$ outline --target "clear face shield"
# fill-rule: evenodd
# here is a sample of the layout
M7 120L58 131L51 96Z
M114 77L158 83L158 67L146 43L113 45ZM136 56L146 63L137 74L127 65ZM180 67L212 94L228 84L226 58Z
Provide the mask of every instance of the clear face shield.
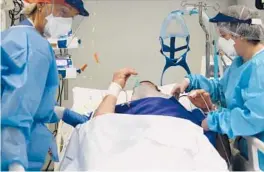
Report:
M45 9L47 14L45 18L47 23L46 24L44 28L44 36L48 38L55 38L55 39L68 35L71 31L73 19L73 17L77 14L76 10L65 3L61 0L52 0L52 3L50 4L45 4L49 7Z
M81 25L82 25L85 20L85 16L79 15L79 11L63 0L50 0L53 2L50 4L45 4L50 8L47 8L47 14L45 18L47 23L46 24L44 30L44 36L48 38L51 44L54 48L79 48L81 41L80 39L76 37Z
M224 13L220 13L220 12L214 17L209 20L211 21L209 22L216 23L217 27L220 32L224 33L223 37L228 40L230 38L235 39L242 38L248 40L257 40L261 41L264 40L264 30L263 23L261 19L260 14L256 11L244 6L230 6Z

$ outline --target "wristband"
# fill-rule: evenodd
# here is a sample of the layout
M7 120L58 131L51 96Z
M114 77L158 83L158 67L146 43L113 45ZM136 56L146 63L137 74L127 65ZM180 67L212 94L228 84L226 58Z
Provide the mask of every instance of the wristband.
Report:
M116 97L117 99L119 95L122 90L122 87L118 84L114 82L112 82L109 87L107 93L107 95L112 95Z

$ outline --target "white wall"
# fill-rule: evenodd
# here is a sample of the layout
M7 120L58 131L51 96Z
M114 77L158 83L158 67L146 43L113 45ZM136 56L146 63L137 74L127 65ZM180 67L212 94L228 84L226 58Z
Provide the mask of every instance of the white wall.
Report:
M133 67L139 72L140 79L147 79L159 84L160 80L161 72L164 66L165 60L158 50L160 50L159 35L162 21L173 10L181 9L180 2L175 0L167 1L157 1L153 0L143 1L110 1L88 1L85 5L91 14L89 18L84 20L77 35L81 37L84 48L71 51L75 65L80 66L85 63L88 63L88 68L82 75L75 80L70 80L69 84L70 100L71 100L71 90L73 86L96 88L102 89L106 89L111 81L113 72L117 69L128 66ZM191 36L191 42L190 44L191 50L188 55L188 63L193 73L200 73L201 58L205 53L205 43L204 34L199 25L197 16L185 17ZM175 67L168 70L164 77L164 84L179 82L183 79L185 72L181 67ZM228 0L209 0L209 3L219 2L222 10L236 1ZM94 52L98 52L101 63L99 65L95 63L93 56ZM71 107L72 101L64 101L64 105ZM134 82L129 82L127 88L131 88ZM209 9L209 14L217 13ZM94 26L96 31L92 32Z

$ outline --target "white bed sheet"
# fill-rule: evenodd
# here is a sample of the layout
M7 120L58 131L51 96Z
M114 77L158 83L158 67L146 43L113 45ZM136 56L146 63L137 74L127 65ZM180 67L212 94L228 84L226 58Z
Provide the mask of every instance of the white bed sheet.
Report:
M103 90L88 88L84 88L77 87L73 88L73 105L72 110L77 112L81 114L86 114L95 110L98 106L107 92L107 90ZM67 145L74 128L64 123L62 123L59 133L58 137L62 136L62 139L56 139L59 141L58 146L62 145L63 148L65 148ZM131 100L132 92L132 90L127 90L126 92L122 91L118 98L118 100L117 104L119 104L127 102L127 100ZM179 101L187 110L191 110L196 107L195 106L191 104L191 103L187 97L181 97ZM158 88L165 94L170 94L171 91L174 85L175 84L171 84L169 85L165 85ZM64 149L58 154L60 154L60 160L64 155L65 149ZM63 140L63 145L61 142L61 140Z
M101 90L97 89L85 88L84 88L77 87L73 88L73 105L72 110L77 112L81 114L86 114L95 110L98 106L107 92L107 90ZM72 127L66 124L62 124L61 131L62 137L64 141L64 147L67 142L73 130L73 128ZM118 99L117 104L119 104L127 102L127 100L131 100L132 92L132 90L127 90L126 92L122 91L119 96ZM197 107L193 106L191 103L187 97L181 97L179 101L187 110L191 110ZM169 95L174 85L175 84L168 84L170 85L165 85L158 88L165 94Z
M185 170L228 171L227 166L225 162L203 134L203 130L198 126L186 120L172 117L144 115L140 116L136 116L117 114L109 114L97 117L86 123L77 127L74 131L63 158L59 170L64 171L80 171L84 170L115 171L119 170L124 171L134 171L157 170L161 171L174 170L172 171Z

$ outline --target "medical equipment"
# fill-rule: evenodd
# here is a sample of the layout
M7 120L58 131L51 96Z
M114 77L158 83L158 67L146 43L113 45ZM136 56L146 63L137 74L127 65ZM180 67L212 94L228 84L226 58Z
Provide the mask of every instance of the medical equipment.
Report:
M72 33L72 31L69 32L69 33L65 35L58 38L48 38L48 40L53 48L54 50L65 49L75 49L80 48L81 44L81 39L78 39L80 38L74 36Z
M59 78L63 79L64 87L64 100L67 100L68 98L68 79L73 79L77 77L77 74L80 74L86 69L87 65L88 64L84 64L80 69L76 69L73 64L72 60L71 55L68 54L68 49L60 49L60 53L58 54L56 54L56 62L58 70L59 75L62 76Z
M205 47L206 51L206 75L204 76L209 77L210 75L209 71L210 61L210 51L212 43L210 39L210 37L209 33L208 28L206 28L204 21L204 17L208 18L208 16L206 15L204 15L204 10L207 10L207 8L212 8L216 11L218 11L220 7L218 3L217 3L214 5L210 5L205 2L198 2L190 3L186 1L182 1L181 6L184 7L189 7L198 8L199 16L199 21L200 25L205 33L206 43ZM217 66L216 66L217 68L219 67ZM216 63L215 65L217 65ZM208 22L208 19L207 20Z
M187 27L182 16L187 14L190 15L196 14L197 12L196 10L184 11L178 10L170 13L165 19L162 24L160 35L161 53L165 58L166 62L162 72L160 84L163 85L163 77L166 70L170 67L175 66L182 66L189 75L191 72L188 65L186 61L187 54L190 49L189 47L190 35ZM181 26L181 30L176 33L168 33L168 31L167 30L171 21L174 21ZM176 48L175 46L177 45L175 41L176 41L181 38L181 39L185 39L186 45ZM180 56L181 57L175 58L175 53L184 50L186 51ZM169 45L170 43L170 46L166 45L165 40L166 40L168 39L170 40ZM166 54L169 53L169 55Z
M137 78L135 84L134 88L135 87L138 87L140 84L139 78Z
M100 63L98 53L94 53L94 59L97 64L99 64Z
M210 67L210 51L214 52L214 69L215 73L213 77L218 78L217 72L219 67L218 66L218 60L219 62L217 51L217 46L216 39L219 39L212 33L210 33L209 26L205 24L209 23L209 18L205 11L207 8L211 7L215 10L218 10L220 6L217 3L215 6L209 5L205 2L191 3L187 3L186 1L182 1L181 5L187 9L183 10L179 10L171 12L163 22L160 35L161 51L162 55L165 57L166 61L165 66L162 72L161 81L161 86L162 84L163 76L165 71L170 67L175 66L182 66L189 75L191 72L187 63L186 62L186 58L187 54L190 49L189 46L190 36L186 25L183 18L183 15L188 15L199 14L199 21L200 25L205 33L206 41L206 67L205 74L208 78L210 75L209 69ZM169 25L172 20L176 20L181 26L181 30L176 33L167 33L167 29ZM185 39L186 45L175 48L176 43L175 43L176 39ZM176 51L182 53L179 58L175 58ZM166 45L165 40L170 38L170 46ZM181 52L186 49L184 53ZM166 54L169 53L169 55Z
M264 0L255 0L255 7L260 10L263 10L264 8Z

